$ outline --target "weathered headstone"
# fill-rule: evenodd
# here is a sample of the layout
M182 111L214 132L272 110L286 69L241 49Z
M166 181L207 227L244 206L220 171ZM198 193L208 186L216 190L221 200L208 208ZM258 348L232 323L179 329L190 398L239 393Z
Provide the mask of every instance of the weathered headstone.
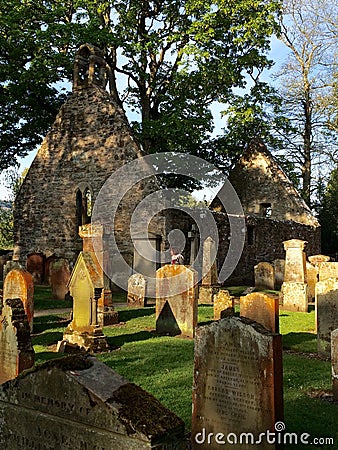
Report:
M285 262L285 260L283 259L277 259L273 261L273 262L275 277L275 289L280 289L284 280Z
M215 296L219 292L220 288L220 286L213 286L199 285L198 290L198 304L213 304Z
M330 278L334 278L338 279L338 262L322 262L318 264L319 270L319 281L323 281Z
M4 299L11 299L20 298L22 302L29 325L31 333L33 330L34 302L34 284L33 279L30 273L23 269L12 269L7 275L4 282L3 291L3 295Z
M285 262L284 281L281 288L280 296L280 300L283 305L283 309L291 311L295 311L308 312L308 292L306 268L306 256L304 250L306 243L308 242L296 239L291 239L291 240L283 242L286 253Z
M317 254L319 255L313 255L308 257L309 262L313 265L316 266L323 262L328 262L330 261L330 257L325 255Z
M34 362L34 351L31 344L30 330L23 304L21 299L16 298L14 299L3 299L2 307L0 307L0 384L14 378L24 370L33 366ZM2 447L0 444L0 448L11 448L9 447Z
M3 279L4 281L6 277L9 272L14 269L22 269L22 265L18 262L20 261L13 260L6 262L6 263L3 268Z
M275 290L275 279L274 266L267 262L259 262L254 268L255 288L261 290L266 289Z
M195 340L192 429L192 448L201 450L228 448L226 444L243 449L253 448L268 449L277 448L269 444L263 438L259 444L254 445L260 433L275 432L274 425L283 418L282 344L281 335L268 332L256 322L243 318L232 317L222 319L209 325L198 327ZM244 439L244 443L240 442L240 435ZM232 442L228 441L231 436Z
M289 311L304 312L308 312L308 287L306 283L288 282L284 282L281 288L280 295L280 300L283 309Z
M34 284L41 284L43 280L44 276L44 258L42 254L41 254L34 253L27 256L26 267L27 270L32 276Z
M181 334L191 338L194 337L198 314L197 283L197 272L183 265L166 265L156 271L156 331L163 334L176 335Z
M274 297L262 293L256 292L254 293L240 297L240 315L249 319L256 321L268 330L275 333L279 333L279 301L278 297Z
M129 307L144 307L145 305L146 284L146 280L142 274L137 273L130 276L128 280L128 284L127 305Z
M202 273L202 277L201 284L209 286L216 285L218 280L216 260L217 251L217 247L216 243L210 235L203 243L203 254Z
M102 329L98 322L98 303L103 291L102 278L95 263L88 252L81 252L77 260L70 279L69 284L70 295L73 297L73 320L68 326L63 335L63 339L73 344L77 344L80 348L86 351L95 352L109 349L107 341Z
M306 262L307 278L308 289L308 293L309 301L313 301L315 297L315 288L316 284L318 281L318 267L315 266L308 262Z
M331 354L332 374L333 399L333 400L337 402L338 402L338 327L336 330L332 331L331 336Z
M334 279L329 279L318 282L316 286L316 311L317 333L317 339L318 353L325 357L330 357L331 353L331 332L338 328L338 280Z
M285 263L284 282L297 282L306 283L306 256L304 250L307 243L308 242L296 239L291 239L283 242L286 253L285 259Z
M231 298L229 291L222 289L214 296L214 320L218 320L225 316L232 315L234 312L234 300L232 296Z
M64 300L66 295L69 291L68 284L70 277L70 271L69 264L67 260L63 258L56 258L50 263L49 268L49 275L50 283L52 291L52 295L54 299Z
M50 450L58 449L67 450L145 450L149 449L184 450L184 422L151 395L136 385L130 382L94 358L77 355L48 362L14 380L0 386L0 449L23 450L39 449Z

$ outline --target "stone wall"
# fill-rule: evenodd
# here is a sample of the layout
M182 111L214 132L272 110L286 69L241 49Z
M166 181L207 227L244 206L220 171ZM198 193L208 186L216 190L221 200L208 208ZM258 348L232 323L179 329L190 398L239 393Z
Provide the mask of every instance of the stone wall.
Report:
M226 282L227 285L235 283L254 285L254 266L258 263L264 261L271 262L276 259L283 259L285 256L283 241L291 239L300 239L308 242L305 250L307 255L311 255L320 253L320 228L304 225L296 222L288 221L279 221L268 219L246 216L246 234L245 243L242 255L238 264L235 270L231 276ZM226 214L221 212L213 212L217 224L220 235L220 243L218 251L218 267L221 267L228 251L229 243L228 237L230 234L229 223Z

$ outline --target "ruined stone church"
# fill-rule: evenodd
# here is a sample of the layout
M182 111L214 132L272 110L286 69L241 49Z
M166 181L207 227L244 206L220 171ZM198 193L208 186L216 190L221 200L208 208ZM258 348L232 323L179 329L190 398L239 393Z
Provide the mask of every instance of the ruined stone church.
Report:
M105 181L120 167L144 155L133 135L124 112L105 88L111 77L110 68L106 63L101 50L89 44L83 44L78 50L74 64L73 91L60 110L50 130L43 141L21 187L14 206L14 229L15 245L13 259L26 266L29 271L36 272L35 282L46 282L48 277L48 264L52 259L61 257L68 260L72 266L82 248L82 242L79 236L79 226L91 222L92 208ZM242 256L233 275L233 280L250 281L253 275L253 266L258 262L283 257L282 241L293 238L303 239L309 242L308 249L314 254L320 251L319 224L274 159L261 142L255 141L240 159L229 178L238 195L244 210L246 225L246 240ZM124 259L136 272L149 264L135 252L129 229L130 218L137 205L151 193L160 189L155 176L136 185L122 200L112 228ZM176 211L174 215L159 216L147 231L154 248L158 250L165 248L168 232L173 228L180 228L186 236L185 258L188 265L190 257L191 229L196 225L190 216ZM226 214L216 197L210 207L218 227L220 242L217 258L220 266L228 249L230 230ZM162 261L157 261L146 269L148 275L154 274Z

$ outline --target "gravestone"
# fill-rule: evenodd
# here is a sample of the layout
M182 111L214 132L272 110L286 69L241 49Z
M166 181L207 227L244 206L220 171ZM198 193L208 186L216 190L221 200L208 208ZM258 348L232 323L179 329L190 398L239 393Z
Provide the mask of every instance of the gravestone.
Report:
M285 262L285 260L283 259L277 259L273 261L273 262L275 277L275 289L280 289L284 280Z
M318 267L314 266L310 262L306 262L307 277L308 291L308 295L309 301L313 301L315 298L315 288L316 284L318 281L318 271L319 273Z
M338 279L338 262L323 262L319 263L319 281L323 281L330 278L334 278Z
M261 293L256 292L254 293L240 297L240 315L247 318L259 323L265 328L270 331L275 333L279 333L279 301L278 297L271 296Z
M221 449L231 447L228 437L232 435L232 443L234 448L247 449L251 448L268 449L277 448L273 445L269 445L263 438L262 443L255 445L242 445L238 442L233 442L233 438L242 434L252 442L249 435L256 441L260 433L275 432L274 426L276 422L283 420L282 344L281 335L269 332L255 322L244 318L231 317L222 319L209 325L197 327L195 342L193 396L192 435L191 441L193 450Z
M317 254L319 255L313 255L308 257L309 262L313 265L316 266L323 262L328 262L330 261L330 257L325 255Z
M282 308L287 311L308 312L308 287L306 283L288 282L284 282L281 288L279 299L282 304Z
M225 316L232 315L234 314L234 299L230 296L229 291L222 289L215 295L214 300L214 320L218 320Z
M216 296L220 289L220 286L213 286L199 285L198 290L198 304L213 304L214 302L215 294Z
M257 289L263 290L266 289L275 290L275 279L274 266L267 262L260 262L254 267L255 287Z
M338 328L331 332L331 353L332 375L333 397L334 401L338 402Z
M181 334L188 337L194 337L198 314L197 283L197 272L183 265L177 265L166 265L156 271L156 332L163 334L176 335Z
M285 261L284 282L297 282L306 283L306 256L304 250L307 243L308 242L296 239L291 239L283 242L285 251L286 251Z
M127 307L145 307L146 280L142 274L137 273L130 276L128 280L128 284Z
M32 276L34 284L42 284L42 282L44 278L44 258L42 254L41 254L34 253L27 256L26 267L27 270Z
M216 285L218 280L216 260L217 251L217 247L216 243L210 235L203 243L203 252L202 275L201 285L211 286Z
M29 450L33 449L46 450L60 449L65 450L145 450L149 449L184 450L184 422L151 395L139 387L125 379L108 367L94 358L76 355L48 362L24 374L19 378L0 386L0 449Z
M55 258L49 265L49 278L52 291L52 295L54 299L64 300L66 295L69 291L68 284L70 277L70 271L69 264L67 260L63 258Z
M14 378L24 370L33 366L34 362L34 351L31 344L30 330L23 304L21 299L16 298L14 299L3 299L0 309L0 384ZM0 444L0 448L9 448L7 447L2 447Z
M32 276L29 272L23 269L12 269L7 275L4 282L3 291L3 295L4 299L11 299L20 298L22 302L29 325L31 333L33 330L34 302L34 284Z
M9 272L14 269L21 269L23 268L19 262L20 261L13 260L6 262L6 263L3 268L3 279L4 281L6 277Z
M103 292L102 278L97 266L91 256L88 252L81 252L79 255L73 270L69 284L70 295L73 297L73 319L66 329L63 335L63 339L71 344L77 344L80 349L92 352L103 351L108 349L107 341L98 320L98 304Z
M290 311L308 312L308 292L306 268L306 256L304 250L307 243L308 242L296 239L291 239L291 240L283 242L286 253L285 260L285 264L284 281L281 288L280 295L280 300L283 305L283 309Z
M317 333L317 342L318 352L321 356L330 357L331 353L331 332L338 328L338 280L334 279L326 279L326 280L318 282L316 286L316 311Z

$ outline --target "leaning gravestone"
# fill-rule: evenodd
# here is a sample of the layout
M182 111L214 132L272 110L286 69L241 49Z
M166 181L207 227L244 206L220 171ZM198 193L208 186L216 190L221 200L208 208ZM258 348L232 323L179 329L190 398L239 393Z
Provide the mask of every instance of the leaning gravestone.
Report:
M246 435L245 439L249 439L248 445L240 445L232 440L233 447L243 449L255 448L270 449L277 448L263 440L259 445L249 445L257 440L260 433L275 432L274 426L276 422L283 419L282 345L281 335L269 332L258 324L248 319L234 317L222 319L209 325L199 327L196 332L195 345L193 395L192 432L192 449L215 450L231 447L228 437L240 437L242 433Z
M331 335L331 353L332 373L333 396L334 401L338 402L338 328L332 332Z
M128 285L127 306L130 307L145 307L146 280L142 274L136 273L129 277L128 281Z
M95 358L77 355L48 362L24 374L19 378L0 386L0 449L23 450L39 449L48 450L60 449L65 450L144 450L148 449L183 450L184 422L164 406L150 394L134 384L129 382Z
M267 262L260 262L254 267L255 287L257 289L266 289L275 290L275 275L274 266Z
M331 332L338 328L338 280L331 278L317 283L316 288L316 311L317 333L317 342L318 352L321 356L330 357L331 353Z
M14 378L24 370L33 366L34 362L34 351L31 344L30 329L21 299L4 299L2 305L0 305L0 384ZM2 447L0 444L0 448L11 448L9 447Z
M191 338L194 337L195 329L197 324L198 312L197 283L197 272L183 265L166 265L156 271L156 332L163 334L176 335L181 334Z
M234 299L230 296L229 291L222 289L215 295L214 300L214 320L218 320L225 316L233 315L234 313Z
M279 333L279 299L275 297L256 292L245 296L240 297L240 315L249 319L256 321L268 330L275 333Z
M20 269L12 269L7 275L4 282L3 293L4 299L10 299L21 298L25 312L26 313L31 333L33 330L34 302L34 284L33 279L31 275L28 271L18 268Z

